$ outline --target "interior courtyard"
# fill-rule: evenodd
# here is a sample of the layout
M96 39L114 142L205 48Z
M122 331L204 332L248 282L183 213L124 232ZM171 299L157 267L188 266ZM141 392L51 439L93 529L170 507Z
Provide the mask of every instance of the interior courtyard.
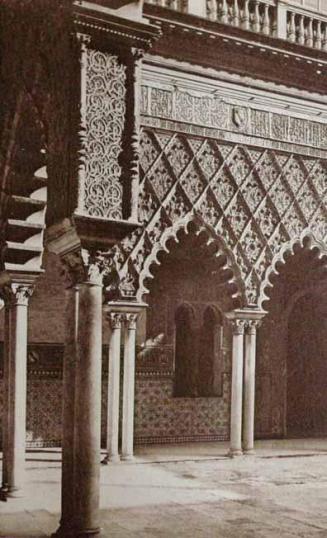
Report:
M52 0L4 0L0 5L0 47L2 58L0 77L0 443L1 447L0 536L6 538L54 536L58 538L208 536L226 538L327 537L327 205L327 0Z

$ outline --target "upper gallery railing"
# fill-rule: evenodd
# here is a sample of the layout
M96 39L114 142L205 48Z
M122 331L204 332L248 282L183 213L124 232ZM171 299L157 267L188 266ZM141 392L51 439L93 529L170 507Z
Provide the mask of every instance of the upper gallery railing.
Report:
M146 0L147 3L165 7L175 10L200 16L225 24L262 34L283 39L315 49L327 50L327 0Z

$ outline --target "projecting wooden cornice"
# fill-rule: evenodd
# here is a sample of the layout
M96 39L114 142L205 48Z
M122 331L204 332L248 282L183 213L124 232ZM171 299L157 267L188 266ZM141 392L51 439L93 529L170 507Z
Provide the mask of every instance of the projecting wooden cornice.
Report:
M154 45L151 52L162 56L182 60L193 64L240 74L254 78L325 94L327 87L327 55L324 51L312 49L280 39L229 26L202 18L151 5L146 5L144 13L153 24L160 24L163 35Z

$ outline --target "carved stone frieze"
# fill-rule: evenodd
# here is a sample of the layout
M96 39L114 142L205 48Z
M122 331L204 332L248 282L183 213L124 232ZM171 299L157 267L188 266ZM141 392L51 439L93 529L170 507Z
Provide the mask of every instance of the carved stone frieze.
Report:
M297 118L287 114L258 109L253 107L240 105L233 103L211 93L201 95L197 95L183 89L168 87L154 87L144 84L142 90L141 110L143 115L197 125L203 127L209 127L229 131L242 133L248 135L313 147L327 149L327 124L302 118Z

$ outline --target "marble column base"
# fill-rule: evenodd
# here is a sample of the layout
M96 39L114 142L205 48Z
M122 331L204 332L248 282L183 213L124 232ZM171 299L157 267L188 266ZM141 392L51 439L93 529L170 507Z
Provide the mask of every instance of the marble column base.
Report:
M107 455L101 462L102 465L107 465L111 463L118 463L122 460L121 459L120 455L116 455L110 456Z
M101 528L93 529L87 529L82 531L71 528L63 527L60 526L56 532L51 535L51 538L86 538L90 536L96 536L100 538L104 538L104 536L101 531L102 530Z
M74 529L66 527L67 526L60 526L51 536L51 538L62 538L66 537L69 538L74 538Z
M230 449L228 456L232 458L237 457L238 457L243 455L243 451L239 449Z
M249 456L253 456L255 455L255 451L252 447L251 449L243 449L243 454Z
M24 488L13 488L11 489L6 487L2 487L0 490L0 500L14 499L17 498L17 499L25 497L25 495Z
M128 455L124 456L121 456L121 461L130 462L131 462L135 461L135 457L132 455Z

